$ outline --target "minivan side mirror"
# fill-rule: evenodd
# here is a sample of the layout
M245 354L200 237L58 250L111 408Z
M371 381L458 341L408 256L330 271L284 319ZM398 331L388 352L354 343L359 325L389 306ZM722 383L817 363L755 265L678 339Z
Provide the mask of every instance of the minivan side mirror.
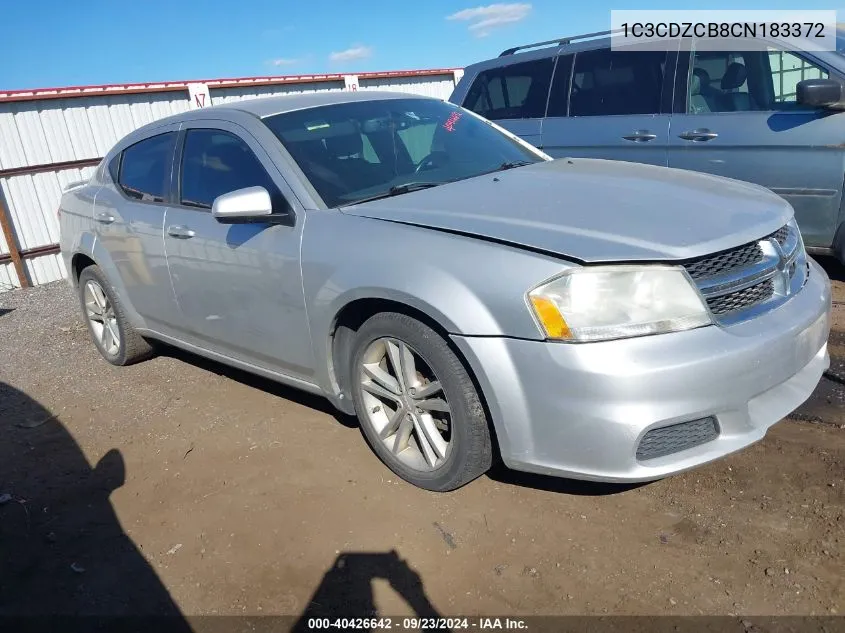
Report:
M253 186L232 191L217 197L212 203L212 215L222 222L244 222L260 220L269 221L273 213L273 204L270 194L263 186Z
M845 95L843 95L843 84L834 79L828 79L818 78L803 80L797 83L797 91L796 98L798 103L806 106L839 109L845 109Z

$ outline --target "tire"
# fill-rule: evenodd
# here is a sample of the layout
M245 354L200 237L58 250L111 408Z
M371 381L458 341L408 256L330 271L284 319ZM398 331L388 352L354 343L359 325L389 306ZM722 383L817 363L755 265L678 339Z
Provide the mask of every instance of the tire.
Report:
M486 414L474 384L463 364L444 339L428 326L407 315L396 313L380 313L367 320L357 331L349 366L352 397L363 435L379 458L399 477L423 489L442 492L457 489L486 472L492 465L493 448ZM414 365L409 375L402 371L389 377L404 395L373 395L372 390L386 384L383 373L392 369L391 350L403 358L406 350L413 355ZM408 389L398 383L400 373ZM412 387L408 375L418 377ZM408 408L413 408L416 413L405 415ZM440 434L440 441L432 436L432 431ZM393 434L380 437L380 432L387 434L398 427ZM406 425L404 433L411 437L404 439L402 424ZM393 402L394 396L404 402ZM374 371L382 382L377 382ZM408 448L398 449L403 443Z
M115 366L125 366L145 360L153 355L153 348L129 323L119 297L98 266L92 265L82 270L78 282L78 293L83 316L87 324L93 342L104 359ZM106 302L106 318L102 318L98 321L91 315L100 308L98 302L94 300L98 307L90 308L88 304L94 299L92 283L101 289ZM119 340L116 344L110 332L117 331ZM103 334L108 326L109 332L104 339ZM99 328L98 323L102 324Z

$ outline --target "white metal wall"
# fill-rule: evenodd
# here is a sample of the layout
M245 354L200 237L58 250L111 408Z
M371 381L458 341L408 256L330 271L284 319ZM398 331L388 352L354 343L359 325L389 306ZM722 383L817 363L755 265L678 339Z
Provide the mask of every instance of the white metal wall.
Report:
M23 101L3 101L0 94L0 170L100 158L126 134L149 122L191 109L187 88L174 91L100 95L92 94L67 98L34 99ZM90 177L94 167L45 170L38 173L0 177L0 194L9 214L19 246L23 250L56 244L59 240L56 213L63 188L71 182ZM221 86L209 81L209 92L213 105L248 99L295 93L344 90L344 78L331 77L326 80L250 86L246 80L236 80L241 85ZM400 91L446 99L454 89L456 73L444 70L442 74L372 78L359 77L359 89ZM62 279L66 273L58 255L44 255L26 259L27 272L33 285ZM18 282L12 263L0 265L0 291L17 286ZM9 254L8 246L0 232L0 254Z
M443 99L448 99L455 86L454 74L428 77L426 81L419 81L419 78L407 77L373 78L375 79L362 78L358 81L360 90L377 90L403 92Z
M341 91L345 88L343 81L295 83L288 85L278 85L224 88L211 88L210 92L213 105L228 103L249 99L282 95L287 94L297 94L330 91Z

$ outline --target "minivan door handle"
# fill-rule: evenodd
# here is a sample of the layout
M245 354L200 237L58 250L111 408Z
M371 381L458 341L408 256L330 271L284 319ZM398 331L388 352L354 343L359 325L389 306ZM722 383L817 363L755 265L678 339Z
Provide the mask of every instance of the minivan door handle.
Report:
M98 222L104 224L110 224L115 221L115 217L107 212L100 212L96 214L95 219Z
M187 227L179 225L172 225L167 228L167 233L172 237L179 239L189 239L195 236L195 232Z
M652 133L648 130L636 130L631 134L622 136L623 139L633 142L646 142L651 141L657 138L656 134Z
M682 139L697 142L703 142L711 140L718 137L718 134L705 128L688 131L678 135Z

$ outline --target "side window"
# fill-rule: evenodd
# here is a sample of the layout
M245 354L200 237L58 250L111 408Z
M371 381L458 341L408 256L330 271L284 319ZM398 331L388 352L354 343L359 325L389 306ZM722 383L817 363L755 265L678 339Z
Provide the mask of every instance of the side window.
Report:
M570 116L596 116L642 114L658 114L660 110L666 59L666 53L661 51L613 51L609 49L600 49L576 54L570 92Z
M766 51L719 52L696 52L692 59L688 93L688 113L696 114L714 112L770 111L799 109L803 107L796 101L796 86L800 80L812 78L824 78L829 75L825 70L789 51L770 48Z
M801 107L797 102L797 85L801 80L819 78L828 78L828 72L822 68L789 51L779 50L770 47L768 51L769 64L773 81L773 109L788 109Z
M143 201L152 202L160 202L164 201L168 187L171 168L171 163L176 132L167 132L141 141L123 150L117 180L118 184L127 196Z
M116 184L118 183L120 162L121 158L121 154L119 153L110 161L107 167L110 176L112 181Z
M264 186L274 198L278 190L263 166L245 142L237 136L225 131L213 129L191 129L186 132L182 160L180 186L180 204L200 208L211 208L214 199L221 195L243 188L254 186Z
M463 106L491 120L508 119L539 118L544 116L554 62L553 57L528 62L518 63L481 72L476 78L469 90Z

